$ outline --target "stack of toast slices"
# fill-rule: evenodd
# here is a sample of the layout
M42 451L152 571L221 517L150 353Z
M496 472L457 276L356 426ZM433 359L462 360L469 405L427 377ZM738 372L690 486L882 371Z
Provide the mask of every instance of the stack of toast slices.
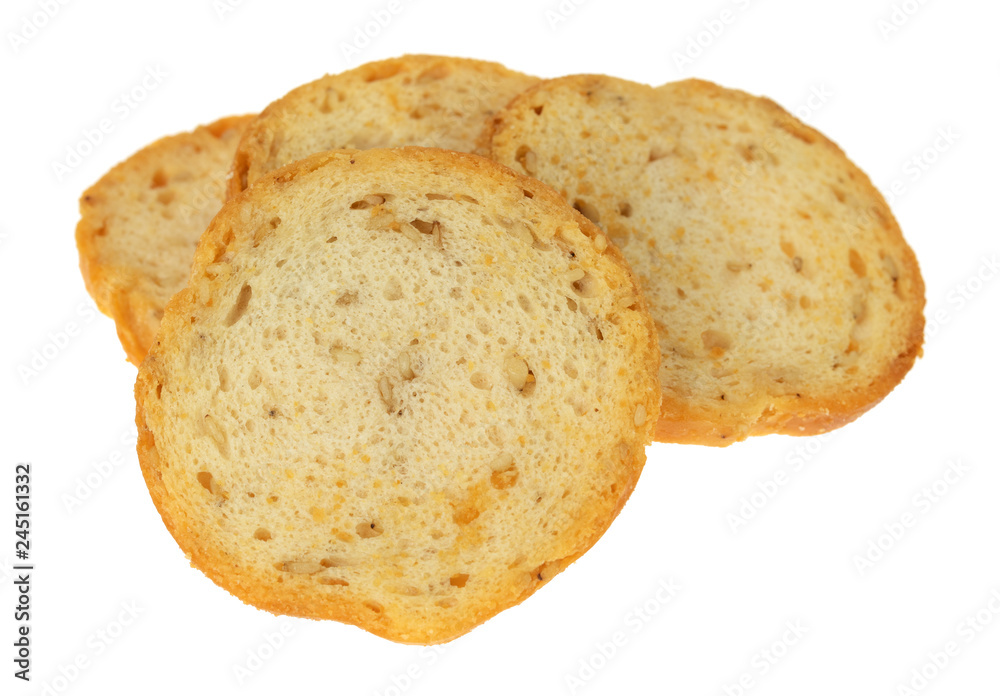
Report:
M372 63L295 88L254 116L231 117L157 141L118 165L83 194L76 237L85 284L101 310L113 318L127 358L139 368L135 391L140 467L162 521L194 566L237 598L269 612L350 623L395 642L427 644L449 641L529 596L592 546L616 517L638 481L650 442L723 446L763 434L813 435L847 424L881 401L911 368L922 346L924 287L918 265L882 195L834 143L769 100L694 79L652 87L598 74L541 80L490 62L414 54Z

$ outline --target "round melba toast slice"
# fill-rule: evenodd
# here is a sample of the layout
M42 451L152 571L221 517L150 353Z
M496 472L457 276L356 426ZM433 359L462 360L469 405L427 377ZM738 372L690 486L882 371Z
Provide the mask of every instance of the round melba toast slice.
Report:
M116 166L83 194L80 201L81 219L75 231L81 270L87 288L100 310L115 320L120 341L130 362L139 366L153 340L166 303L173 294L185 286L198 239L225 200L226 180L241 132L254 116L228 117L197 129L157 140Z
M446 642L527 597L594 544L622 508L640 473L660 405L655 330L635 278L605 235L546 186L481 157L421 148L320 153L275 172L226 204L200 240L189 285L169 302L158 338L140 369L136 387L139 462L162 520L195 567L246 603L277 613L347 622L394 641L417 644Z
M492 158L548 183L607 232L638 274L659 332L663 405L655 438L666 442L727 445L752 435L821 433L850 422L884 398L911 368L922 344L924 288L917 262L881 194L835 144L770 101L694 79L654 88L606 76L580 75L543 82L518 97L495 117L488 134Z
M464 152L476 152L485 122L519 93L540 80L488 61L429 55L408 55L366 64L342 73L329 75L299 87L269 105L252 124L241 140L234 160L230 196L245 189L262 175L314 153L340 148L362 149L407 146L426 146Z

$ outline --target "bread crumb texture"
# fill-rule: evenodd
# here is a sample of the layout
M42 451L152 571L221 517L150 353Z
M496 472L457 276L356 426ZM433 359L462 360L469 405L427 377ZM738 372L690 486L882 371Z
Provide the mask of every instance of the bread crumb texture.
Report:
M140 463L152 497L167 527L195 567L242 600L271 612L347 622L394 641L425 644L447 641L526 598L594 544L618 513L638 479L660 406L655 329L635 278L600 230L546 186L481 157L421 148L325 152L278 170L226 204L198 245L191 283L168 304L158 341L141 367L136 387Z
M846 424L877 403L903 378L920 352L923 336L924 286L916 259L881 194L835 144L770 101L694 79L653 87L602 76L580 75L543 82L516 98L487 128L490 156L549 184L608 235L638 274L659 332L663 404L656 438L661 441L721 445L766 433L813 434Z
M300 86L268 106L253 123L242 138L233 165L230 195L240 192L266 173L317 152L341 148L363 149L405 146L426 146L471 153L479 150L484 123L521 91L538 82L538 78L512 71L497 63L431 55L408 55L371 63Z
M225 118L197 129L158 140L117 165L82 195L80 202L81 219L75 231L81 270L87 288L100 310L114 319L121 344L131 362L138 366L152 342L168 299L185 286L198 239L224 201L227 177L241 132L253 116Z

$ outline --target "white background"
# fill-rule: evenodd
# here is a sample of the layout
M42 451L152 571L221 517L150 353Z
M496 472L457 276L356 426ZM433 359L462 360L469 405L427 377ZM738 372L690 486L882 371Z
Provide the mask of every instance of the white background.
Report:
M908 0L891 33L892 0L722 0L695 3L588 0L553 24L552 2L401 0L401 11L350 61L341 49L387 0L332 3L246 0L222 15L213 0L67 2L25 42L10 43L44 2L5 0L0 15L0 143L0 464L0 558L6 571L13 557L13 466L30 460L34 476L33 682L26 686L11 677L14 591L6 572L0 572L0 693L121 694L330 694L573 693L567 675L585 682L576 694L897 694L922 668L931 678L913 694L1000 694L1000 602L989 599L1000 587L997 361L999 291L986 260L996 261L1000 102L996 2ZM133 367L126 363L110 320L95 313L82 284L73 237L79 194L114 164L151 140L232 114L255 111L303 81L406 51L489 58L539 76L595 71L656 84L693 75L770 96L836 140L884 192L903 187L892 206L921 263L927 286L929 326L925 354L902 384L871 413L825 439L761 438L724 449L655 445L638 488L618 520L592 551L531 598L436 652L391 643L346 625L280 618L246 607L191 568L163 527L145 491L134 453ZM52 167L104 117L113 118L114 130L61 181ZM855 559L908 511L916 522L864 573ZM157 66L167 75L123 120L112 104ZM781 470L789 479L736 531L731 516ZM731 21L702 36L701 55L680 69L675 58L725 9ZM68 510L67 498L105 461L112 465L88 499ZM37 375L22 376L35 351L63 343ZM247 665L248 650L271 656L240 683L233 667ZM951 461L964 471L929 496L921 492L943 477ZM927 660L952 640L957 654L939 669ZM604 660L598 648L619 630L625 643ZM785 624L798 621L806 633L788 647ZM669 602L655 599L661 580L679 587ZM121 628L122 603L134 603L140 616ZM291 632L275 652L264 636ZM957 141L938 140L939 129L951 129ZM970 631L966 616L991 623ZM734 686L748 674L753 688ZM80 329L62 341L71 321ZM67 668L82 655L86 668Z

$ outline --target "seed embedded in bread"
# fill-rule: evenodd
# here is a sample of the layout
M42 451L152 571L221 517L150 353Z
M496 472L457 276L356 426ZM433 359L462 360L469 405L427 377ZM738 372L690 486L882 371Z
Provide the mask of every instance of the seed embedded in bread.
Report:
M113 168L83 194L80 201L81 218L75 231L81 271L87 288L100 310L115 320L119 338L130 362L138 366L151 345L168 299L186 284L197 240L225 199L226 180L239 137L253 116L228 117L189 132L166 137L150 144ZM225 271L224 263L212 269L213 276Z
M348 622L397 642L436 643L452 639L531 594L593 545L616 516L639 477L655 423L642 414L659 411L656 333L635 278L614 247L599 252L589 243L599 232L546 186L481 157L437 150L406 149L323 152L267 176L221 210L198 245L190 286L170 301L157 343L143 364L136 385L140 461L147 485L164 522L195 567L242 600L272 612ZM561 276L580 268L605 290L582 297ZM431 222L431 233L410 241L394 223L417 219ZM505 230L530 224L532 243L524 244ZM403 296L389 299L383 291L386 279L395 278ZM231 271L210 278L207 270L223 256ZM373 230L370 219L389 214L393 224ZM352 208L374 190L384 201ZM559 233L575 226L580 237ZM207 282L207 298L195 288Z
M526 90L496 115L486 132L490 157L550 184L618 246L641 280L659 329L664 400L656 436L660 441L720 445L767 433L804 435L827 431L853 420L887 395L912 366L922 344L924 288L917 262L881 194L836 145L768 100L693 79L656 88L604 76L577 75L546 81ZM582 279L573 282L579 298L601 289ZM601 235L593 238L598 249L608 241Z

